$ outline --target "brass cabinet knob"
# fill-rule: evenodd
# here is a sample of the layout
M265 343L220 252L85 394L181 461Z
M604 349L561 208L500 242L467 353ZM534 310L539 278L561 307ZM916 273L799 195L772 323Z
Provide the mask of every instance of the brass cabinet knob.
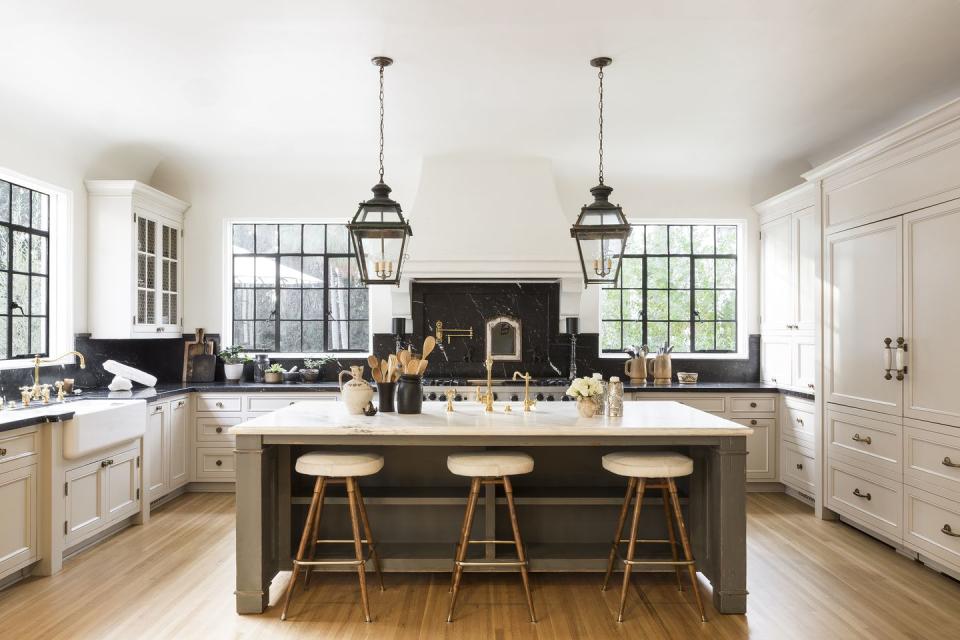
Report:
M0 448L0 456L5 456L7 453L7 449L5 448Z
M757 403L755 402L751 402L750 405L751 408L757 408Z
M221 426L219 426L215 428L217 434L222 433L223 429Z
M218 459L215 464L217 465L215 466L222 466L222 460Z
M216 403L216 407L222 409L224 406L223 402L219 401L217 402Z
M798 470L802 470L803 468L803 464L801 463L797 463L796 465L796 469Z
M751 419L750 424L752 425L756 425L758 424L756 419Z

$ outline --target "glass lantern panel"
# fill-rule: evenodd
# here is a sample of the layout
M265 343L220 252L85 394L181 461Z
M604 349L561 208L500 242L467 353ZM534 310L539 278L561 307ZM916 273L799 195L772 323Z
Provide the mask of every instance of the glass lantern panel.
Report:
M376 235L358 234L358 238L368 281L395 279L400 266L404 241L404 233L391 232Z
M368 205L361 206L356 222L377 223L388 223L399 224L403 222L402 216L395 206Z
M623 240L618 237L599 237L586 239L582 238L577 239L581 251L581 255L587 278L591 280L608 280L612 281L620 263L623 247Z

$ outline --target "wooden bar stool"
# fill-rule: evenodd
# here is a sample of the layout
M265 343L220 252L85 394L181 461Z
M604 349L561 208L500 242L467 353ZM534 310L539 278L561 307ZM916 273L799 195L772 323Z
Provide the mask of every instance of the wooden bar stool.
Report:
M297 458L295 468L298 473L317 477L313 494L296 558L293 562L293 572L287 587L281 620L285 620L300 569L304 568L304 589L308 587L312 566L351 565L357 566L364 617L367 622L371 621L366 584L365 567L362 545L367 544L380 584L380 590L384 590L382 575L373 537L357 478L375 474L383 467L383 456L375 454L358 452L311 452ZM321 515L327 486L333 484L345 484L351 519L353 538L344 540L318 539ZM354 544L355 559L331 560L316 560L316 547L317 543L338 544ZM359 533L362 525L365 538Z
M621 510L608 561L608 566L602 588L605 592L617 557L624 563L624 575L617 622L622 622L626 595L633 566L639 564L670 565L675 568L678 590L682 591L681 567L687 567L701 621L706 621L697 581L695 564L680 506L676 484L674 478L690 475L693 471L693 460L685 455L669 452L615 452L603 456L602 465L608 471L629 478L626 494ZM637 539L644 489L660 489L663 501L669 539ZM634 558L636 543L670 544L673 560L638 560ZM620 539L630 504L634 496L636 501L629 539ZM675 518L685 559L679 561L672 516ZM626 557L620 557L619 546L622 542L628 544Z
M526 453L498 451L452 453L448 458L448 469L454 474L471 478L471 487L459 542L456 550L451 589L451 597L447 621L451 622L464 568L468 566L519 566L531 621L536 623L536 618L531 593L528 571L528 563L518 524L510 476L533 472L534 459ZM513 541L495 540L469 540L481 485L499 485L504 487L513 533ZM518 559L514 561L467 561L466 556L469 544L515 544Z

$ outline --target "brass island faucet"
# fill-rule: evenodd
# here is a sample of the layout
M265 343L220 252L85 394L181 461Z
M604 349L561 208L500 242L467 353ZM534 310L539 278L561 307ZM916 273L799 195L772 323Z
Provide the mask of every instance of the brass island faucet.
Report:
M529 386L532 376L527 372L522 374L518 371L515 371L512 380L523 379L525 383L524 388L524 393L523 406L525 412L529 412L532 407L536 405L536 400L531 400L529 394Z
M484 363L487 370L487 386L486 393L481 395L479 391L479 387L477 387L477 402L484 402L484 412L493 412L494 408L493 402L492 377L492 373L493 359L489 354Z
M69 351L55 358L41 358L39 354L35 356L33 361L34 369L34 383L30 391L30 400L39 400L45 398L47 403L49 400L49 385L41 385L39 382L39 371L41 363L49 363L56 362L70 355L76 356L79 360L81 369L85 369L85 358L83 354L77 351ZM26 400L26 393L24 393L24 400ZM58 390L58 398L60 397L59 388ZM46 390L44 390L43 386L46 386Z

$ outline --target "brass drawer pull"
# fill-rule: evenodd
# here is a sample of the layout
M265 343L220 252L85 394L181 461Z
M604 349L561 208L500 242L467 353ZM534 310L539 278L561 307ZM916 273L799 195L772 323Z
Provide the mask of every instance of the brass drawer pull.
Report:
M856 442L861 442L869 446L872 442L872 438L869 436L865 437L861 437L859 433L855 433L852 437L852 440Z
M224 406L223 402L219 401L217 402L216 403L216 407L222 409Z
M796 421L801 427L804 426L804 422L802 418L798 417L797 416Z
M952 462L950 457L945 457L942 462L942 465L945 466L953 468L960 468L960 463L956 463Z
M7 453L7 449L5 448L0 448L0 456L5 456ZM947 460L949 460L948 458Z
M222 466L222 460L219 459L215 461L216 466Z
M949 524L944 524L941 530L941 532L949 536L954 537L960 537L960 533L955 533Z
M797 463L796 465L796 469L798 470L802 470L803 468L803 464L801 463Z
M223 429L221 426L217 426L215 430L218 434L222 433Z
M860 492L859 488L855 488L853 492L853 495L857 497L864 498L869 501L873 498L869 492L864 494Z
M114 464L114 460L110 459L106 459L108 460L103 460L101 463L101 467L104 468L106 467Z

